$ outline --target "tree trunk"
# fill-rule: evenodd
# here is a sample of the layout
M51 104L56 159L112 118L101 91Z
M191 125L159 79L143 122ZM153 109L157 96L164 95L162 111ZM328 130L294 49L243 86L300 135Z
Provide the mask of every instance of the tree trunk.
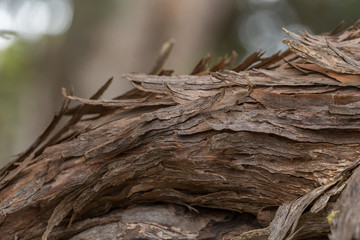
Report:
M1 239L232 239L327 239L329 234L331 239L360 239L359 189L360 99L360 30L358 22L340 34L336 32L315 36L303 32L301 36L288 32L296 41L284 39L290 50L263 59L261 53L254 53L238 66L226 71L234 56L222 58L209 69L207 65L209 58L203 58L190 75L169 77L170 71L163 70L157 75L129 74L123 75L136 88L114 100L97 100L110 84L110 79L90 100L69 95L63 89L64 99L62 108L45 131L28 150L1 170L0 195L0 233ZM55 128L60 120L70 116L61 128ZM69 107L70 101L79 101L81 105Z

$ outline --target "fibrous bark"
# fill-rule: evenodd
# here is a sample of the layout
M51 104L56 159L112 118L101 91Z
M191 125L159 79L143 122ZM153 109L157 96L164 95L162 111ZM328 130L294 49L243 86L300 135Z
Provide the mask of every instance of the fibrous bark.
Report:
M98 100L112 80L89 99L75 97L63 90L64 100L62 108L45 131L31 147L1 171L0 194L0 235L5 239L97 239L186 239L327 239L329 234L332 239L359 239L359 222L358 206L350 203L358 199L358 175L360 131L360 30L358 22L341 33L332 33L315 36L308 33L288 34L299 41L283 40L291 49L264 59L261 53L254 53L241 64L226 70L236 55L222 58L213 66L208 68L209 57L204 58L192 71L192 75L169 76L172 71L156 70L157 75L133 73L123 75L136 88L114 100ZM58 122L67 115L71 117L60 130L53 131ZM79 106L69 107L69 101L81 102Z

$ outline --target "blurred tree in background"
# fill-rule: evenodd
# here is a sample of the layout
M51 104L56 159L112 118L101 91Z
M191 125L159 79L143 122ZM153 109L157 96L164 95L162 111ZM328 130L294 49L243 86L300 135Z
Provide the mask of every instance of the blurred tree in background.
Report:
M148 72L152 67L162 43L171 37L176 39L175 47L165 67L181 74L189 73L198 60L209 52L215 57L236 50L239 55L239 60L257 50L265 50L268 56L286 47L280 43L285 36L280 27L285 27L293 31L304 30L315 33L330 31L332 27L344 20L349 24L358 19L359 1L353 0L338 1L334 0L237 0L226 1L218 0L177 1L157 0L112 0L102 1L76 0L0 0L0 30L13 30L19 35L10 39L0 39L0 161L2 165L11 159L13 155L25 149L42 131L60 105L61 100L60 87L74 88L77 96L88 97L102 85L107 78L114 76L116 81L111 89L105 97L112 98L131 88L129 84L120 78L123 73L134 71L139 72Z

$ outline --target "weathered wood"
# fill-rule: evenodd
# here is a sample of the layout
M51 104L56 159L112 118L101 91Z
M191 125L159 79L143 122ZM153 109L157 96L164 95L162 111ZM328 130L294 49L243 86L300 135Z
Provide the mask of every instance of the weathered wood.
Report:
M359 87L360 31L359 24L355 24L341 34L314 36L304 32L301 36L287 32L299 42L284 40L292 50L263 59L260 53L254 54L232 70L218 70L226 67L232 62L235 55L221 59L210 69L206 67L208 57L199 63L191 75L177 76L161 76L132 73L123 76L133 84L135 89L113 100L97 100L108 86L109 82L89 100L69 95L64 91L64 104L59 114L35 143L16 160L2 169L0 187L0 236L4 239L93 239L104 234L111 239L117 235L124 239L146 238L151 239L290 239L304 239L327 238L331 227L326 218L330 212L340 208L339 221L334 220L331 226L333 239L359 238L359 213L350 213L350 202L357 198L356 174L360 155L360 92ZM46 142L46 138L63 115L72 115L70 121ZM81 102L79 106L69 108L70 100ZM349 215L353 219L350 225L345 221Z

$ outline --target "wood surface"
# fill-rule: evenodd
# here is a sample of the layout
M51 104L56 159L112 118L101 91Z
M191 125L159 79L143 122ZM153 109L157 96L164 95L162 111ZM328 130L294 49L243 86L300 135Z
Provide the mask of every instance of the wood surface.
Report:
M122 77L131 82L135 89L111 100L101 99L101 95L111 84L112 78L96 93L88 99L77 97L63 89L64 100L63 105L48 127L30 147L0 171L0 237L5 239L215 239L360 239L359 193L360 123L360 23L357 22L341 33L337 28L333 32L317 35L303 32L299 35L286 31L295 40L283 39L290 49L266 58L259 52L252 54L240 64L233 66L236 53L220 59L209 67L210 56L203 58L189 75L172 75L172 71L162 69L169 47L162 49L155 75L128 73Z

